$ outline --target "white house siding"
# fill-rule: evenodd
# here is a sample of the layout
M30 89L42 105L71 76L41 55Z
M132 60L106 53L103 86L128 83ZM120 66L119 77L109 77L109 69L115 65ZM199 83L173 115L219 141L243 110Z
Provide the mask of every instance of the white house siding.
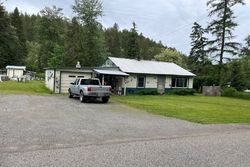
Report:
M54 70L46 70L45 75L45 83L46 87L52 91L53 91L54 87Z
M171 88L172 78L173 77L168 76L166 77L165 88Z
M55 78L55 88L54 93L60 93L60 75L61 71L56 71Z
M23 76L23 70L19 69L7 69L7 76L10 78L14 77L18 77L19 78Z
M60 86L61 88L61 92L59 93L67 93L71 82L74 82L77 77L91 78L92 73L88 72L84 73L86 72L77 73L73 72L61 72L61 82Z
M103 67L118 67L109 59L108 58L102 66Z
M157 79L158 75L145 75L146 77L146 87L144 88L157 88ZM127 81L126 86L128 88L137 88L137 76L141 74L130 74L128 78L125 80ZM171 88L172 81L172 77L170 76L166 76L165 87L166 89ZM188 88L193 88L193 78L189 78L188 81ZM123 89L125 86L124 82L122 85Z
M144 88L157 88L157 75L146 75L146 87Z
M129 74L128 78L126 80L126 87L129 88L137 88L137 76L140 75L144 75L142 74ZM145 88L157 88L157 75L145 75L146 77L146 83ZM124 89L125 85L124 82L122 86Z
M137 86L137 75L135 74L130 74L128 78L126 80L126 87L129 88L136 88ZM123 86L124 88L124 83Z
M193 78L189 78L189 82L188 87L192 89L193 87Z

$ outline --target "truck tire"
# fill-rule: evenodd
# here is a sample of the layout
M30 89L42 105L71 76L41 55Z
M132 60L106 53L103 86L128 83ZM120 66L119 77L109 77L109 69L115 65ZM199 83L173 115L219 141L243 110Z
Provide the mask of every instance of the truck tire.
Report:
M82 102L82 103L86 101L84 95L82 91L80 93L80 102Z
M72 95L70 88L68 91L68 96L69 98L73 98L73 93Z
M102 97L102 102L104 103L108 103L109 99L109 97Z

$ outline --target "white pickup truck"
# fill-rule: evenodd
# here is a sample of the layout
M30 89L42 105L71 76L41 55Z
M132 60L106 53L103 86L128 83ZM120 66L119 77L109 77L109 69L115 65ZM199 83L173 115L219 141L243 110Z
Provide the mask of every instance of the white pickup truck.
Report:
M104 86L100 84L100 80L95 78L88 79L82 78L78 78L73 82L72 82L68 90L69 96L69 98L71 98L76 95L80 97L80 101L85 103L86 99L95 99L99 98L101 99L103 103L107 103L109 100L111 93L111 86Z

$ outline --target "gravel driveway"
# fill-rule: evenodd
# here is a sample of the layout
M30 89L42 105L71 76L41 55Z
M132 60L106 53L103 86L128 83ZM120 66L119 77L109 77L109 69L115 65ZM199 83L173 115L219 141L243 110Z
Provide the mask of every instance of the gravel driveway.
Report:
M0 95L0 166L6 167L11 166L88 166L92 167L97 166L250 166L250 125L202 125L176 119L153 115L111 101L109 104L95 103L80 103L78 99L69 99L63 96L46 96L10 95Z

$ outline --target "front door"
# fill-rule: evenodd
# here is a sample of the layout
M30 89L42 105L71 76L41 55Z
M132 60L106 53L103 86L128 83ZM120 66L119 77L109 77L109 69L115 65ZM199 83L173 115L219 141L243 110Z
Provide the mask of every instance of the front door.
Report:
M165 93L165 86L166 76L159 75L158 78L157 85L157 89L158 93L163 94Z

